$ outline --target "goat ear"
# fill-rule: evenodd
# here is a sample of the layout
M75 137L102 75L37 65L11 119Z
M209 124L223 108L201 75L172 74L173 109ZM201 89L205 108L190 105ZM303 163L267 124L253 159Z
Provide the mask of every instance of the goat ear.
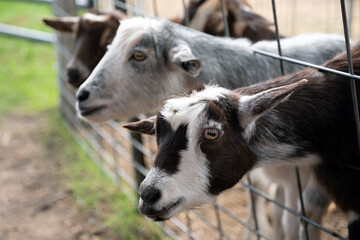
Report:
M241 108L248 112L250 116L254 117L262 114L268 110L274 107L281 102L286 100L291 94L299 88L306 84L309 80L303 79L299 81L291 84L269 89L249 96L242 96L240 99L240 104Z
M170 61L180 67L185 71L191 76L196 78L199 74L202 68L200 60L194 56L191 50L188 46L184 44L180 44L170 49L169 53L169 57Z
M44 18L43 21L45 24L51 27L56 30L63 32L70 32L70 33L74 31L74 25L79 21L79 17L55 17L53 18Z
M156 134L155 125L157 116L156 115L149 118L135 122L123 124L122 127L126 128L132 131L139 132L145 134L154 135Z

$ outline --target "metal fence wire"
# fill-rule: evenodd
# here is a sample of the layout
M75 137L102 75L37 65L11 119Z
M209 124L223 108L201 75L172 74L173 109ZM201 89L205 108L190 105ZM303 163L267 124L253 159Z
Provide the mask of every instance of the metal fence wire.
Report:
M278 55L259 50L254 50L256 54L262 54L280 62L281 69L283 61L314 68L348 77L351 81L352 91L358 127L358 136L360 140L360 134L358 106L355 88L356 80L360 80L360 76L354 75L352 65L350 51L350 36L355 40L360 40L360 1L354 0L331 0L312 1L284 0L248 0L254 10L269 19L273 20L278 48ZM65 65L72 58L73 44L71 37L65 37L57 34L56 46L58 57L58 85L60 93L59 108L73 135L89 155L98 165L122 190L136 205L138 200L137 191L139 184L147 173L154 159L156 148L153 137L143 136L129 132L120 127L121 123L113 120L99 124L87 123L77 119L75 107L75 91L65 84L66 78ZM346 218L334 208L328 211L334 213L323 220L324 225L314 222L305 216L304 204L301 204L301 212L288 208L251 184L251 180L249 176L246 180L241 180L238 185L220 195L214 202L199 209L186 211L159 225L169 236L175 239L242 239L245 229L251 232L250 239L270 239L260 230L256 212L255 198L262 198L269 205L276 206L299 218L305 230L305 239L309 239L306 228L311 225L322 231L321 239L346 239ZM305 31L312 32L343 32L346 40L346 50L348 55L349 69L348 73L341 72L298 60L282 56L280 34L293 35ZM115 8L125 11L130 16L169 17L179 15L183 16L188 26L189 20L189 14L186 10L187 0L170 1L164 0L129 0L125 1L105 0L89 1L87 6L82 3L81 7L90 6L102 9L107 8ZM73 15L76 11L76 6L74 1L39 1L52 4L55 16ZM225 16L225 0L220 0L225 30L225 36L229 36L229 30L227 20ZM294 166L294 175L298 180L298 186L299 196L303 196L300 183L298 169ZM310 9L314 13L312 20L300 15ZM254 222L248 222L245 217L251 213L254 217ZM0 33L7 33L0 24ZM246 205L250 200L251 208L247 210ZM49 42L53 42L52 37L46 36ZM16 35L16 31L7 34ZM251 192L247 196L246 191Z

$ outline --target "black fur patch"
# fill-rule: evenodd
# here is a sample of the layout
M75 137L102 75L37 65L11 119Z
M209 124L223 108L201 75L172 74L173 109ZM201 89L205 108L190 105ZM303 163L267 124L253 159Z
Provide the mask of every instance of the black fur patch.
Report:
M154 163L154 166L165 171L165 172L169 174L175 174L178 170L178 166L180 162L180 151L186 149L188 141L186 136L187 130L187 125L180 125L176 131L174 132L171 128L170 124L159 114L156 126L157 136L157 141L159 149Z

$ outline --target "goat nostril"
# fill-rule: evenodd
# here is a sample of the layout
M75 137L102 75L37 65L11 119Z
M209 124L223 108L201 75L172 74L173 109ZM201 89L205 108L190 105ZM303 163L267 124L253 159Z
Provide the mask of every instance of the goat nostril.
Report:
M81 90L77 96L78 101L84 101L88 98L90 93L88 92L90 91L85 90Z
M153 202L153 203L159 200L161 196L161 195L160 191L156 188L146 188L140 195L140 196L144 202Z

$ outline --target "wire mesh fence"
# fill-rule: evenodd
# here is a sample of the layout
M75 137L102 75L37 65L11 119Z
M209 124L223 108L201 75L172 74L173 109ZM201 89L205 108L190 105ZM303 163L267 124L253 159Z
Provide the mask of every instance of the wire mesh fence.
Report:
M245 236L249 239L271 239L261 228L262 224L256 213L258 200L265 202L268 214L273 208L282 208L300 219L306 231L307 226L311 225L322 230L321 239L346 239L346 217L332 205L322 223L317 223L306 217L304 207L300 213L295 209L291 209L273 198L271 191L264 192L251 184L249 176L233 188L223 193L212 203L201 208L187 211L163 223L159 224L167 234L175 239L240 239ZM76 115L75 105L76 101L75 90L66 84L67 75L65 69L66 64L73 56L73 40L71 36L64 36L58 33L56 45L58 57L58 83L60 94L59 107L74 136L92 158L127 195L136 205L138 200L137 191L139 184L147 173L154 159L156 149L156 145L153 137L143 136L132 134L121 128L122 123L114 120L99 124L87 123L80 120ZM353 79L353 86L360 76L355 76L350 68L348 73L339 72L309 63L281 56L281 44L279 40L281 36L290 36L307 32L328 32L344 34L349 52L349 39L360 40L360 1L353 0L345 1L276 0L249 0L244 2L256 12L273 22L279 51L278 55L268 53L264 51L255 50L255 54L261 54L274 58L274 61L286 61L301 65L314 67L337 74L341 74ZM104 0L88 1L89 6L101 9L114 8L125 11L129 17L138 15L153 17L177 18L184 19L185 24L189 25L187 7L188 1L180 0L176 1L158 0L147 1L135 0L120 1ZM58 16L71 16L76 12L75 1L52 1L54 14ZM224 1L219 0L220 10L223 15L224 27L223 35L228 35L226 13ZM294 167L294 178L299 178L297 171ZM299 186L299 196L301 196L303 186ZM273 219L269 219L272 225L276 224ZM256 216L249 222L250 215ZM306 234L305 239L309 239Z

